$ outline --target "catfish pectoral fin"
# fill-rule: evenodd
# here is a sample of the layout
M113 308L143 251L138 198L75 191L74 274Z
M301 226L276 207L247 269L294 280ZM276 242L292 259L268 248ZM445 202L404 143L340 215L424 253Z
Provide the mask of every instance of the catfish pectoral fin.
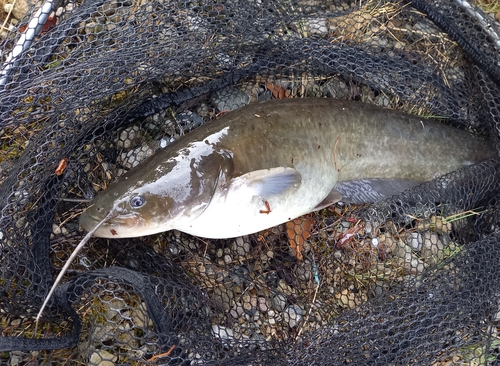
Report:
M414 187L420 183L412 180L396 179L387 179L375 178L373 179L367 179L343 181L337 183L334 188L336 190L342 195L342 201L346 203L351 203L358 204L374 202L399 194L406 190Z
M301 175L297 170L287 167L276 167L274 168L258 170L247 173L233 179L232 184L239 186L246 186L252 188L255 196L259 196L266 199L273 196L285 193L290 190L295 190L301 185Z

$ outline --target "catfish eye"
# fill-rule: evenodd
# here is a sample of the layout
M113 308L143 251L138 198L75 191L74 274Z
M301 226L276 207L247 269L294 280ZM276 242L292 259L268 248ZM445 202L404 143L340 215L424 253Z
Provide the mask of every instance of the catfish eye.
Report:
M129 203L132 208L138 208L142 207L145 203L146 202L144 198L141 196L135 196L131 198Z

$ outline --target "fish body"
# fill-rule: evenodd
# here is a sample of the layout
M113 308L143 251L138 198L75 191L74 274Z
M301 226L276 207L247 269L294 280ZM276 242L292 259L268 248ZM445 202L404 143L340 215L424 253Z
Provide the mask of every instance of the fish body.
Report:
M492 143L472 134L426 119L358 102L318 98L276 100L252 104L226 114L186 135L159 151L123 176L108 188L96 196L93 203L81 216L81 225L89 231L110 212L112 217L94 232L97 237L115 238L143 236L174 229L205 238L231 238L264 230L326 206L339 200L355 202L371 202L396 194L421 182L428 181L465 166L486 160L496 155Z

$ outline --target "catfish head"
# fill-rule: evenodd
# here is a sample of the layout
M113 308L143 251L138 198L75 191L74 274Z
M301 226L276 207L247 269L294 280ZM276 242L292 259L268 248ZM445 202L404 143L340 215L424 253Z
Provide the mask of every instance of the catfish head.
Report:
M209 204L216 190L224 190L233 170L232 152L222 149L218 149L208 140L192 142L181 148L175 143L151 157L136 168L132 170L94 198L92 205L80 216L80 224L85 230L90 231L109 214L109 218L93 234L98 237L109 238L138 237L170 230L187 225L203 213Z

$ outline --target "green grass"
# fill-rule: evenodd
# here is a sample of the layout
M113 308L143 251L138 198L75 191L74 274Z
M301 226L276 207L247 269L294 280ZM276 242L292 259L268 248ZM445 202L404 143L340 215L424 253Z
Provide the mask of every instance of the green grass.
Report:
M487 13L495 13L500 11L500 1L496 0L477 0L475 4Z

